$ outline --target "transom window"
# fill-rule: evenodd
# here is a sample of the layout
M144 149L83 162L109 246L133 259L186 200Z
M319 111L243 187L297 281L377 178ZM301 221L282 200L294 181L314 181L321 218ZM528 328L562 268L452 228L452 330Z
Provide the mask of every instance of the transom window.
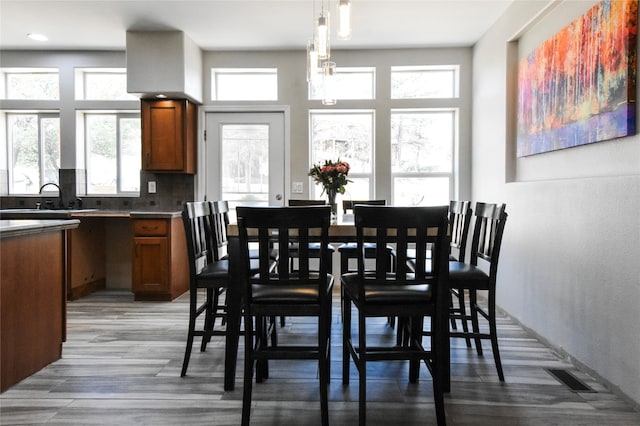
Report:
M335 75L334 92L337 100L360 99L364 100L369 99L375 99L375 68L371 67L337 67ZM324 95L323 86L323 79L321 75L311 81L309 85L309 99L314 100L322 100Z
M126 69L122 68L77 68L75 71L75 98L79 100L138 100L137 96L127 93L127 80Z
M58 183L58 174L60 166L60 128L59 117L57 113L6 113L6 120L7 125L6 152L9 165L8 169L9 177L9 194L37 194L42 185L49 182Z
M393 199L395 205L447 205L453 188L453 172L454 148L457 137L457 109L428 109L423 110L391 110L391 158Z
M391 98L396 99L457 98L459 95L459 66L455 65L443 65L441 66L395 66L391 67Z
M351 167L349 174L350 183L346 187L345 199L368 199L373 196L373 173L374 119L375 115L373 110L328 111L324 110L311 110L310 115L311 164L324 163L325 160L335 160L340 159L349 163ZM321 199L322 188L316 185L310 180L310 197ZM337 204L341 203L339 194Z
M0 71L2 76L2 84L0 88L1 99L22 100L59 100L60 96L59 79L59 74L57 69L53 68L5 68Z
M211 71L211 99L214 101L257 101L278 100L277 68L213 68Z

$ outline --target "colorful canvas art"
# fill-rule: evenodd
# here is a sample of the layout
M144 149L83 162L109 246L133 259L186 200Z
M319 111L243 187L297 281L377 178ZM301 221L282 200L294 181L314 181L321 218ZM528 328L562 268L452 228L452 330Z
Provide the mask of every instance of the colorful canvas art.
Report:
M520 60L518 72L518 123L517 156L520 157L622 137L635 133L635 94L638 0L606 0L599 3L525 57Z

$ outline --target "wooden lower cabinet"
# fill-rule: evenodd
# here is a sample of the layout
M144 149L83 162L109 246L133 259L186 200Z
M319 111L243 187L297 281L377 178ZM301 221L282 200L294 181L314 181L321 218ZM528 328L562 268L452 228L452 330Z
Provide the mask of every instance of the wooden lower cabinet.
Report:
M25 236L1 238L0 246L0 393L60 358L65 337L66 319L66 307L64 281L65 255L65 240L64 231L49 232L45 230Z
M172 218L170 219L133 219L132 290L136 300L171 301L189 289L189 275L185 235L181 218Z

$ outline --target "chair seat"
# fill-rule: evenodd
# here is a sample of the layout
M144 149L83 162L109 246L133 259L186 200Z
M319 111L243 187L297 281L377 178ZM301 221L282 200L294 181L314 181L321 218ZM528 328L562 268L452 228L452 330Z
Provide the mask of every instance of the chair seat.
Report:
M355 255L357 252L357 243L353 242L349 242L342 245L337 249L341 253L351 254L352 253ZM376 244L374 243L364 243L365 257L370 257L375 256L375 252ZM387 246L386 250L393 253L395 249L391 246Z
M449 275L450 287L454 288L458 288L482 290L488 290L489 288L490 280L488 274L476 266L460 262L449 262Z
M227 280L229 276L229 260L226 258L206 265L197 276L198 282L198 287L206 287L206 281L209 280L214 281ZM250 267L252 271L257 271L259 268L259 259L250 259ZM215 287L219 286L219 283L212 283Z
M252 284L252 302L258 304L263 303L296 304L305 304L303 303L315 304L319 303L319 287L317 283L311 283L306 285L297 283L293 285L266 285ZM328 284L328 291L330 292L333 285L333 277L329 275L327 278Z
M412 304L419 304L431 302L433 296L432 285L427 283L423 284L419 284L403 285L387 283L381 283L377 280L376 284L365 284L365 298L368 303L395 304L393 303ZM358 301L359 297L359 288L360 282L358 277L358 273L347 273L342 276L342 282L344 289L352 300ZM388 272L387 277L390 279L396 275ZM374 277L373 273L364 275Z

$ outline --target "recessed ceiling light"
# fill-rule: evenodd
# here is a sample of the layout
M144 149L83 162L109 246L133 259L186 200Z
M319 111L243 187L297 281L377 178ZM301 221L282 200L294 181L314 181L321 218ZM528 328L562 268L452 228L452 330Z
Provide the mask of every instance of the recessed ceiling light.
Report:
M46 35L35 33L30 33L26 36L33 40L38 41L48 41L48 37Z
M157 93L156 98L163 99L167 98L167 95L162 94L158 94Z

